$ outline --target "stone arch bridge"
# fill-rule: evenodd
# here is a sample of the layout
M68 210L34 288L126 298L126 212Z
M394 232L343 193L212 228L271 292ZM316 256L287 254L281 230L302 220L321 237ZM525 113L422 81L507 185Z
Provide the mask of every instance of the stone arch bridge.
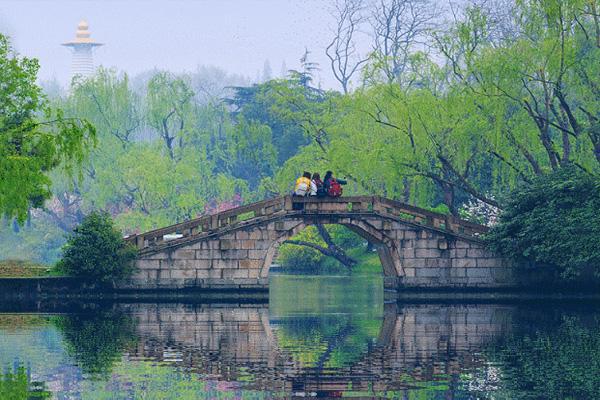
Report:
M260 202L191 220L160 229L128 237L139 249L136 265L139 271L124 287L147 289L203 288L208 289L267 289L269 269L277 252L278 246L308 226L316 223L344 225L375 245L382 262L385 288L434 287L456 288L461 287L479 287L494 288L513 285L511 262L498 257L486 250L480 238L486 227L384 198L371 196L331 198L302 198L286 196Z

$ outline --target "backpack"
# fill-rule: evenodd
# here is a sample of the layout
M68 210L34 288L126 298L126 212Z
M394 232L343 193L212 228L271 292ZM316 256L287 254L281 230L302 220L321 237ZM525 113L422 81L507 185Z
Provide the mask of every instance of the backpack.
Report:
M331 178L329 185L328 192L327 191L328 196L333 197L340 197L342 194L343 190L341 185L335 178Z
M325 188L323 183L320 179L316 179L312 181L315 183L317 189L316 194L317 197L323 197L326 195Z

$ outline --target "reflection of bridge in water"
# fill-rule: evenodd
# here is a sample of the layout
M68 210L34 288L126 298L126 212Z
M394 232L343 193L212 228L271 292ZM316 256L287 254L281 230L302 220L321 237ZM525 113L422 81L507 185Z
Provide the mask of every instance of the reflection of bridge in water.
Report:
M349 390L367 393L399 391L439 381L448 386L448 393L453 393L459 383L461 372L483 366L484 359L479 354L496 337L508 333L514 307L502 305L389 305L383 314L335 315L328 320L326 315L270 316L267 308L246 307L228 308L160 304L128 306L138 321L139 344L129 357L144 357L173 363L217 381L237 382L244 381L243 388L279 392L306 392L329 393ZM327 333L328 325L336 333ZM333 320L338 324L331 326Z

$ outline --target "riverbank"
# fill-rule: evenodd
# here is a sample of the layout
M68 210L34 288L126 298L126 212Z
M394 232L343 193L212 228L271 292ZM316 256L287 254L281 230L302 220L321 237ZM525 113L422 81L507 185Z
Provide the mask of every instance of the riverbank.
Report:
M39 277L56 276L57 274L53 267L46 265L24 260L0 260L0 278L24 278Z
M262 288L211 288L189 287L177 289L168 288L148 289L128 289L92 284L79 278L61 277L0 278L0 300L4 302L41 301L113 301L158 302L225 303L237 302L244 303L267 303L273 294L273 279L289 278L298 279L311 279L319 281L312 286L315 300L321 294L330 295L327 284L330 280L355 279L355 286L373 293L373 284L366 290L365 282L371 282L375 277L371 275L333 276L320 276L273 274L269 285ZM422 288L400 287L396 290L382 289L382 300L386 302L465 302L535 302L548 300L559 301L600 301L600 288L596 285L580 286L537 285L488 289L467 287L461 288ZM289 285L284 291L289 292L300 290Z

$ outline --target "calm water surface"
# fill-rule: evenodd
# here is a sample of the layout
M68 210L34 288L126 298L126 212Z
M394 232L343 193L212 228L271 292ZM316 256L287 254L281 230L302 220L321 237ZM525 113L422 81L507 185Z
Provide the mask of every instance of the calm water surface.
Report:
M0 313L0 399L54 398L61 399L264 399L319 397L422 399L600 399L600 310L593 304L384 304L380 278L325 278L274 276L271 283L270 305L134 304L76 305L54 308L57 312Z

